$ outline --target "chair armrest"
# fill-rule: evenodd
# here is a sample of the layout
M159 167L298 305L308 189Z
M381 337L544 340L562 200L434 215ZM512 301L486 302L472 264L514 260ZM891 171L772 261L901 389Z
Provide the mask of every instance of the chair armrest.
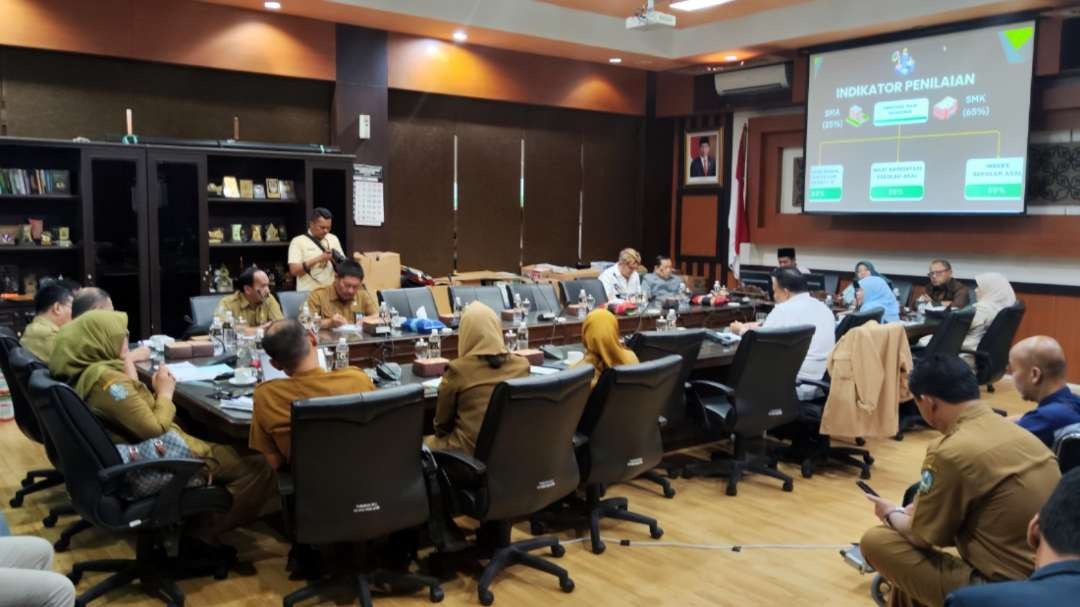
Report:
M154 499L151 516L154 527L175 523L180 520L179 510L181 493L186 489L190 479L206 467L204 460L188 458L163 458L134 461L100 470L97 475L103 486L103 491L107 494L113 493L126 483L126 473L148 470L156 470L172 474L172 478L156 495L146 497Z
M827 393L831 387L831 381L820 380L798 379L795 385L809 385L814 386L821 389Z
M589 440L588 437L581 433L575 432L572 438L572 443L575 451L588 443Z
M707 434L712 434L714 430L713 426L718 425L721 429L728 428L734 423L733 412L735 400L735 390L723 383L705 380L695 380L689 382L691 390L701 409L702 420Z
M714 392L718 392L729 399L733 397L735 393L734 389L722 383L706 380L694 380L689 382L688 382L691 389L700 394L698 391L699 388L706 388Z
M472 456L457 450L433 450L432 453L436 462L440 468L450 471L457 471L464 472L470 475L478 477L486 474L486 465ZM455 474L450 473L452 477Z

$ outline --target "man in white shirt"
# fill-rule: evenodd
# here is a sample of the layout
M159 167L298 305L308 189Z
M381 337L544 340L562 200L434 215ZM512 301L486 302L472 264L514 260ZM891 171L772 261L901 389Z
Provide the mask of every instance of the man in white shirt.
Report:
M640 276L637 270L641 262L640 254L632 248L627 248L620 251L618 263L610 267L600 274L599 279L603 285L609 302L614 301L627 300L642 293L641 287Z
M783 268L787 268L789 267L798 269L803 274L807 274L811 273L810 269L798 264L796 257L796 250L792 247L784 247L777 250L778 267Z
M332 213L324 207L316 207L312 212L307 233L293 238L290 243L288 254L289 273L297 278L296 291L312 291L319 287L331 284L335 277L332 261L335 250L344 259L344 253L338 238L330 232L332 225Z
M771 277L775 307L760 327L766 329L782 328L803 325L814 325L815 331L806 356L798 374L799 379L821 380L824 376L828 357L835 344L835 322L832 312L821 302L809 295L804 276L797 269L789 267L774 270ZM811 400L819 394L817 387L801 384L797 389L800 400ZM758 323L744 323L736 322L731 325L732 331L741 335L747 331L759 327Z

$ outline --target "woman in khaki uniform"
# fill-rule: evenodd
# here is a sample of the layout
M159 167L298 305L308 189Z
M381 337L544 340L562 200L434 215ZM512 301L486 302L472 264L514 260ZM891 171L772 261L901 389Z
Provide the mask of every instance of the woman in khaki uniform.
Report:
M154 393L138 380L133 363L125 359L128 349L127 315L121 312L93 310L66 324L57 335L49 368L54 377L68 382L109 430L116 442L135 443L154 438L172 430L181 435L194 455L205 460L212 480L226 486L233 497L232 510L214 520L207 532L213 535L254 520L266 509L277 503L273 473L260 455L241 455L232 447L207 442L186 434L175 422L176 408L172 401L176 380L163 364L153 378Z
M493 310L480 302L475 302L466 307L461 319L458 346L459 357L450 363L439 387L436 411L434 420L435 436L428 437L427 444L434 449L456 449L471 454L475 451L476 441L494 388L500 382L529 375L529 361L509 352L504 344L500 321Z
M582 329L582 340L586 350L586 355L577 365L590 365L595 368L591 386L595 387L601 374L605 369L621 365L635 364L639 362L638 358L634 352L626 347L620 342L619 335L618 321L614 314L605 309L600 308L593 311L587 316Z

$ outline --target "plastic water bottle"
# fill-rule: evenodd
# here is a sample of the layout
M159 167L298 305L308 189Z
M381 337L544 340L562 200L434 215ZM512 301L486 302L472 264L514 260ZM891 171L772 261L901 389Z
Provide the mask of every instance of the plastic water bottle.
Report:
M262 353L263 347L263 340L265 336L265 330L261 327L257 327L255 334L255 340L254 345L258 355Z
M508 351L512 352L516 351L517 346L517 342L516 335L514 329L510 329L505 333L504 338L505 343Z
M319 333L321 321L321 316L317 313L312 315L310 328L311 332L317 336Z
M587 310L591 312L595 308L596 304L596 299L592 294L588 294L586 302L587 306Z
M531 308L531 303L529 299L525 297L522 301L520 306L522 311L523 320L528 321Z
M677 315L675 309L669 309L667 315L667 326L668 330L674 330L677 326Z
M236 341L237 335L233 325L234 320L231 312L226 312L226 316L222 326L222 340L225 353L231 354L236 351L237 343Z
M379 320L381 324L389 325L390 321L390 315L389 306L385 301L380 304L378 314Z
M522 320L518 326L517 335L517 350L524 350L529 348L529 333L526 321Z
M422 337L414 343L415 360L427 360L429 353L429 347L427 342Z
M834 304L834 300L832 295L830 293L828 296L827 294L825 301L825 305L831 310Z
M334 370L347 368L349 361L349 348L347 343L345 337L340 337L335 348L335 353Z
M264 370L262 364L262 358L263 348L262 344L264 337L264 329L260 327L256 329L252 357L252 365L255 370L257 382L261 383L264 379Z
M242 315L236 319L236 331L238 336L246 335L246 329L247 327L246 320Z
M713 285L711 293L715 296L719 296L721 291L721 286L719 281L715 281Z
M253 340L245 336L239 336L237 340L236 350L237 360L235 367L236 371L236 377L252 377ZM243 369L247 371L240 371Z
M917 320L922 323L925 319L926 309L927 305L925 301L919 300L917 304Z
M224 352L224 347L222 321L220 317L214 316L212 323L209 329L209 335L214 348L214 356L221 356Z
M441 345L441 338L438 329L432 329L428 340L429 358L442 358Z
M311 317L311 313L309 305L305 303L301 309L297 319L305 329L309 327Z
M578 303L578 319L584 319L587 313L588 309L588 297L584 289L579 290Z
M453 305L453 315L456 317L461 317L463 310L463 306L460 297L455 297Z

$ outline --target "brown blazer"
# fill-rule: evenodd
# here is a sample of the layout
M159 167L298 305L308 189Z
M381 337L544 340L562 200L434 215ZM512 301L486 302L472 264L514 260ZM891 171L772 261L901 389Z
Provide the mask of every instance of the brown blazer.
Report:
M831 387L822 417L820 433L828 435L850 437L894 436L898 431L899 403L911 399L907 382L913 363L904 326L900 323L879 324L872 321L847 333L835 347L828 361L828 371L831 378Z
M491 396L496 384L506 380L528 376L530 367L527 360L512 353L500 368L492 368L482 356L467 356L456 359L450 363L439 387L434 423L435 435L426 441L429 447L436 449L456 449L473 454Z

